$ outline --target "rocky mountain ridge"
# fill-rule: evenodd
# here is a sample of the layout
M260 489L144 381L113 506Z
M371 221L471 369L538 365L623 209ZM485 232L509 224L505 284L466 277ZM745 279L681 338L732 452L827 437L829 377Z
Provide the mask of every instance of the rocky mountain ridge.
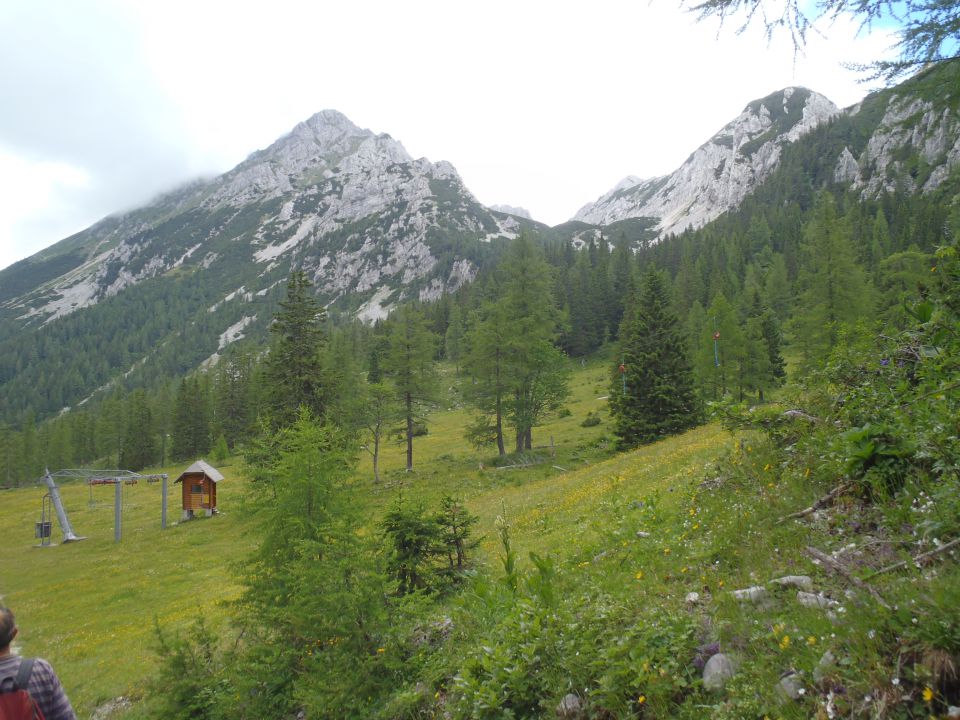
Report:
M791 87L749 103L743 112L697 149L676 171L666 176L644 179L629 175L596 201L581 208L572 219L596 225L607 225L630 218L656 218L659 236L680 232L690 227L699 227L736 206L777 168L783 145L794 142L815 127L836 115L839 109L824 96L806 89Z
M670 176L648 180L630 177L571 221L552 228L525 218L516 207L487 208L476 201L450 163L411 158L396 139L359 128L337 111L321 111L222 176L185 185L136 210L108 219L0 272L0 420L20 417L29 408L42 417L82 403L120 382L137 388L211 364L242 338L262 345L291 269L305 269L329 312L375 321L404 299L433 300L470 282L482 268L494 266L503 241L525 231L544 244L579 248L599 239L636 246L706 222L746 201L802 207L817 190L839 183L870 199L886 191L940 193L948 200L960 185L960 63L951 63L840 111L813 92L794 88L754 102ZM43 399L28 398L27 388L37 388Z
M777 171L784 151L823 126L835 125L840 128L822 150L833 171L829 177L817 177L819 183L835 182L859 191L862 199L875 198L886 192L934 192L960 168L960 113L955 102L960 65L955 62L929 67L901 85L872 94L854 106L841 110L823 96L804 88L788 88L748 104L742 113L696 150L677 170L666 176L644 179L631 175L619 182L613 189L578 211L573 220L607 226L632 218L645 218L654 223L658 238L704 225L723 213L738 208L742 201Z
M307 270L328 304L348 294L395 301L402 296L428 299L456 289L475 275L476 268L469 258L458 257L438 270L437 245L445 246L443 234L486 239L513 236L517 221L493 214L474 199L450 163L411 158L402 145L388 135L360 129L338 111L326 110L299 124L287 135L216 179L195 183L163 196L146 208L104 220L61 244L46 255L62 258L64 251L71 251L75 264L20 295L0 298L0 311L27 323L50 322L141 282L186 266L201 270L225 263L249 262L262 279L273 271L295 265ZM383 303L367 308L369 318L383 316ZM262 292L270 283L247 282Z

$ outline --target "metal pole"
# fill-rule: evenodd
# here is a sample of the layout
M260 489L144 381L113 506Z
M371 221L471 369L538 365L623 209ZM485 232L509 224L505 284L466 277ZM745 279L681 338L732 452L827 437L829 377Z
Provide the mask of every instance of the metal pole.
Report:
M168 481L165 473L162 478L162 506L161 529L166 529L167 523L167 492L168 488L167 485Z
M115 487L115 527L114 538L116 543L121 542L121 508L122 486L122 482L117 478L114 483Z
M75 535L70 524L59 493L59 490L48 469L47 469L44 477L44 481L49 490L52 502L58 517L59 523L64 535L63 540L64 543L83 539Z
M47 532L48 526L52 521L52 514L50 509L51 501L51 495L48 493L43 496L42 503L41 528L41 547L50 547L52 532Z

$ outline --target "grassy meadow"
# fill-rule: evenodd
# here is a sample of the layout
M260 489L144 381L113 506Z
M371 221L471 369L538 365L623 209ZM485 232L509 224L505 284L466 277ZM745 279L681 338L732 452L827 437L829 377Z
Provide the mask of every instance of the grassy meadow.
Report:
M860 538L846 528L856 508L842 506L835 516L801 522L780 522L785 515L807 506L824 492L805 471L791 476L777 471L774 449L761 438L745 434L735 437L714 422L628 453L615 454L605 396L609 390L606 362L575 363L568 414L535 430L533 454L508 458L501 468L494 453L474 451L462 438L469 414L456 403L453 368L444 367L442 381L451 389L449 403L429 416L429 434L415 440L414 472L404 472L404 445L392 440L383 445L380 484L373 481L370 457L361 450L353 482L372 531L398 492L433 509L445 494L456 495L481 519L474 534L481 539L473 558L482 575L502 576L496 518L505 515L521 574L535 576L529 553L552 557L559 587L601 618L608 602L623 631L656 643L660 630L677 639L693 631L692 644L718 642L744 662L729 690L734 706L700 694L685 708L709 707L713 717L731 718L751 706L759 717L810 718L815 708L804 701L784 706L765 704L783 673L792 669L808 679L827 648L839 659L846 684L867 690L888 684L892 661L877 628L890 627L894 620L849 591L849 584L812 560L805 547L857 554L857 542L873 548L863 556L864 571L899 558L894 539ZM258 538L252 519L239 510L246 486L242 461L234 457L219 467L226 477L218 489L220 516L180 524L179 486L171 482L187 464L151 470L170 473L168 530L160 530L160 483L124 486L123 541L113 543L113 487L65 483L60 488L75 531L85 541L48 548L34 548L33 528L45 490L41 485L0 492L0 522L6 550L0 558L0 595L16 611L23 633L19 641L22 654L44 656L54 663L81 718L121 694L135 703L110 717L141 718L146 705L138 702L156 667L154 620L168 631L188 631L202 615L214 629L222 626L239 591L230 566L247 555ZM620 658L618 626L599 624L597 632L612 669L633 666L638 690L672 682L675 692L702 692L688 662L672 647L648 647L648 654ZM452 597L448 608L466 650L448 649L452 657L486 648L533 648L537 637L515 645L509 625L499 628L500 616L482 616L483 601ZM792 590L769 589L769 600L756 606L735 601L729 590L769 584L770 579L789 574L811 575L818 591L843 602L830 614L797 604ZM888 599L906 604L916 595L911 578L888 575L876 582ZM665 717L669 706L640 708L647 698L640 692L615 717ZM569 688L551 686L547 715ZM579 614L564 632L575 647ZM600 425L582 427L588 412L601 416Z
M18 643L21 654L46 657L55 665L81 718L101 704L120 695L138 698L155 665L155 618L164 629L187 629L202 615L216 627L229 612L223 605L240 591L231 572L231 563L246 556L257 540L256 529L237 507L246 485L241 459L233 458L219 468L226 475L218 490L219 516L180 524L180 487L172 482L189 462L144 472L168 472L168 529L160 530L161 483L123 485L122 543L114 543L114 488L67 480L58 485L71 523L81 542L59 545L62 535L54 518L52 547L38 548L33 533L46 489L42 484L0 492L0 521L6 551L0 557L0 594L15 611L22 630ZM372 526L400 490L432 507L447 492L465 499L470 510L480 516L481 551L493 556L494 520L505 509L515 523L519 547L549 551L552 545L593 532L590 515L616 485L617 475L631 472L626 459L594 463L610 453L609 425L604 408L608 384L605 364L595 361L583 367L575 362L569 415L535 431L536 446L554 444L554 456L544 447L535 450L545 461L531 467L495 469L495 455L478 453L462 439L468 413L454 405L430 414L428 435L415 439L415 471L406 474L403 443L387 441L381 451L381 484L373 483L370 456L360 451L355 481L358 501L368 506ZM666 482L681 469L685 453L675 441L669 446L653 446L629 462L633 469L650 464L650 474L631 478L631 482ZM695 430L690 456L707 457L719 430ZM604 423L586 429L579 425L589 411L603 411ZM445 366L442 380L452 387L455 371Z

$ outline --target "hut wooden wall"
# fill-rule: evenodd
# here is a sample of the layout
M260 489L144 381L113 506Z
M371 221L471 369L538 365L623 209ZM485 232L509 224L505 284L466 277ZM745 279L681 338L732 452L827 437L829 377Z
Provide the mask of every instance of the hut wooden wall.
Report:
M183 509L188 510L199 510L216 507L216 484L201 474L185 476L182 481L182 493ZM193 489L195 485L200 485L202 489L202 493L194 493Z

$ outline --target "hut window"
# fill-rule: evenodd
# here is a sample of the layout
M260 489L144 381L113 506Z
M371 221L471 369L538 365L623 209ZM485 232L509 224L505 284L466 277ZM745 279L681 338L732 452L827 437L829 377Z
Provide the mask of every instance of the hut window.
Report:
M191 490L192 494L201 494L202 492L202 485L200 484L193 484Z

